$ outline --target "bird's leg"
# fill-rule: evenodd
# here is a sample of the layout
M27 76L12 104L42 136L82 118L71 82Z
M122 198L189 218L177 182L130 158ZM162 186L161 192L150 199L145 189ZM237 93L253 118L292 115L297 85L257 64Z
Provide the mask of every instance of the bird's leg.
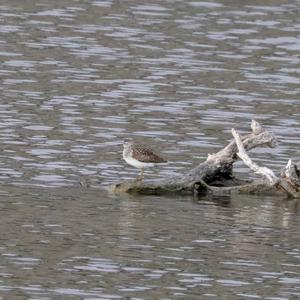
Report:
M141 173L140 174L136 180L138 181L142 181L144 177L144 168L142 166L141 170Z

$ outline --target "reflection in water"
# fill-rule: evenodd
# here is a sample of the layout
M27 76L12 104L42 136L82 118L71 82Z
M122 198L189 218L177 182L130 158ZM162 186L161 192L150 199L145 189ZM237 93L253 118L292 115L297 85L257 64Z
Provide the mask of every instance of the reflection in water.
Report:
M299 94L299 41L298 2L273 0L263 3L252 0L246 2L228 1L160 1L145 3L138 1L78 1L64 0L59 2L15 1L3 0L0 5L0 39L1 77L0 130L1 152L0 166L1 192L0 297L40 299L173 299L180 298L293 299L299 297L299 275L298 202L283 203L280 199L247 197L197 200L177 198L115 198L106 194L101 187L120 180L136 177L136 170L122 162L120 141L129 136L158 148L171 163L163 169L146 174L157 178L183 172L221 147L231 138L230 130L233 125L244 131L249 129L250 119L257 118L279 137L280 143L274 150L257 149L252 155L258 161L279 171L289 158L299 159ZM247 173L246 169L239 167L238 173Z
M129 297L147 298L150 294L153 298L195 297L202 295L219 297L252 297L263 298L265 296L287 298L299 295L298 261L300 252L297 234L299 226L298 213L274 204L274 199L254 197L233 198L230 206L218 206L208 202L192 202L189 198L181 199L149 197L116 199L96 189L57 189L54 193L46 189L25 189L21 194L19 188L6 188L7 194L3 193L1 209L7 213L0 220L2 241L0 249L1 281L0 290L2 296L23 294L40 299L44 297L59 297L63 298L76 297L96 297L110 299ZM288 229L278 221L289 216ZM46 199L43 192L48 192Z

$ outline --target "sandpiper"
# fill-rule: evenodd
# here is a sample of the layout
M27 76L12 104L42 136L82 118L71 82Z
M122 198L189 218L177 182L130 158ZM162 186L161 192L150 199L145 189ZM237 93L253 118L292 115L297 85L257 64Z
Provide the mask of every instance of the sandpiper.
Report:
M143 175L144 171L144 168L152 167L158 164L167 163L167 161L150 150L140 145L136 144L131 141L124 141L123 156L124 159L128 164L141 169L141 173L137 179L137 180L141 180L145 177Z

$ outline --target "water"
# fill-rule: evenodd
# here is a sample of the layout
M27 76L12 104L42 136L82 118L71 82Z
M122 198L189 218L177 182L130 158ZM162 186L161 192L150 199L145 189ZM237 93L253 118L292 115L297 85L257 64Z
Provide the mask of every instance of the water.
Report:
M300 224L298 210L294 207L278 199L254 197L232 198L230 203L218 198L213 202L187 198L129 197L116 198L92 189L59 188L45 194L45 190L8 188L2 191L1 209L3 213L0 223L1 227L1 272L0 293L5 300L9 295L26 299L196 299L201 296L205 298L228 299L256 298L263 299L295 299L299 292L299 262L300 254L298 229Z
M156 147L171 163L159 170L146 172L147 178L157 178L183 172L205 159L208 153L216 152L231 139L230 129L235 126L240 132L247 132L251 119L258 120L279 138L279 146L273 149L257 149L250 154L259 163L271 167L278 173L290 157L299 161L300 112L299 105L299 1L272 0L265 3L258 1L122 1L14 1L2 0L0 4L0 79L0 140L1 144L0 163L1 195L0 296L4 299L156 299L295 299L300 295L299 253L299 204L272 197L236 196L230 199L204 199L152 197L117 197L107 192L107 185L137 176L137 170L125 164L121 157L121 141L129 136ZM242 176L249 176L247 168L238 162L236 172Z

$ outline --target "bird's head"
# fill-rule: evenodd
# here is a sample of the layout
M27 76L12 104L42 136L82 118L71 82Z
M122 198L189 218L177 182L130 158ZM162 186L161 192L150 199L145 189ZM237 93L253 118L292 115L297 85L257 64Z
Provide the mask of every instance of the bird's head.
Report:
M128 139L125 139L123 143L124 149L126 150L130 148L133 144L133 141Z

